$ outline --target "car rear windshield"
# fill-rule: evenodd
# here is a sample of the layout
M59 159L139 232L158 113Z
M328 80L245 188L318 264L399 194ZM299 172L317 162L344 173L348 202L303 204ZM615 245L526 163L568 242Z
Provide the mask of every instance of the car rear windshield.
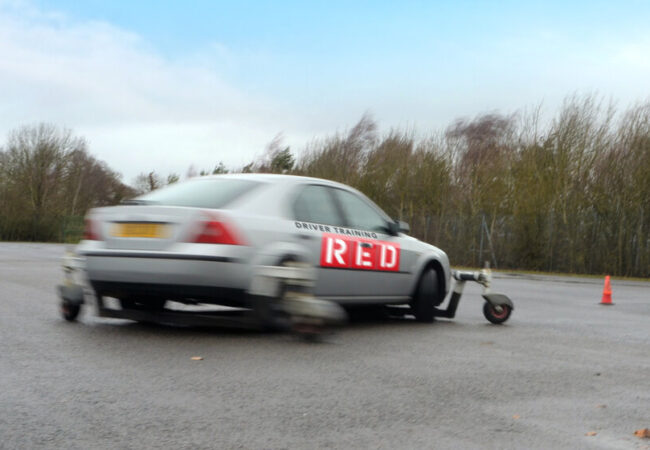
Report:
M171 185L166 187L138 197L126 203L134 204L155 204L159 205L221 209L225 208L236 199L262 184L257 181L225 178L223 179L198 179Z

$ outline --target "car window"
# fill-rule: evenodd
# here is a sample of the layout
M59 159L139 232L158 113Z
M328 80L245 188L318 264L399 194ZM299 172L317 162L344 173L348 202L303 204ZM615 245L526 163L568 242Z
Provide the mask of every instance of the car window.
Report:
M177 206L207 208L224 208L233 201L261 184L257 181L228 178L217 179L213 178L191 180L186 182L173 184L169 186L135 198L127 203L149 203L167 206Z
M294 216L296 220L307 222L338 226L343 226L343 221L331 194L331 189L324 186L314 185L309 185L304 187L296 199L294 205Z
M343 211L346 221L348 227L365 230L379 232L387 232L387 221L376 209L363 199L354 193L340 189L335 189L337 198Z

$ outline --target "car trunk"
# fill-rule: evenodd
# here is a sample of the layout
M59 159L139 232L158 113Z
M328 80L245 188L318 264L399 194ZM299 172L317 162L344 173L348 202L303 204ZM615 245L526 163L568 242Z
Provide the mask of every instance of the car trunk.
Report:
M210 219L214 212L193 208L166 206L144 205L124 205L103 210L101 214L91 217L92 224L100 239L104 241L107 249L124 250L163 251L170 249L177 242L193 242L200 233L206 220Z

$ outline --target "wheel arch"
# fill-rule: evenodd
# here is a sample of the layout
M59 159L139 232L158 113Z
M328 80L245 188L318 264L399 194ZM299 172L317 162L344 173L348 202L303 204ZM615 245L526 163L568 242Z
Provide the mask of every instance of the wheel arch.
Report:
M276 265L285 260L290 259L294 261L305 262L310 262L310 254L307 248L298 244L291 242L276 242L261 249L259 253L252 259L252 266Z

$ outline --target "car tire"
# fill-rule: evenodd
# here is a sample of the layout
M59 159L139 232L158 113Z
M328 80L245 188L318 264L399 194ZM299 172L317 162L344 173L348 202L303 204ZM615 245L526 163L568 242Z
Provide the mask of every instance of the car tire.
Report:
M253 308L264 331L288 331L291 327L291 319L283 307L282 300L285 294L286 285L281 285L277 298L257 298ZM291 256L285 256L278 261L277 266L286 267L298 263L295 257Z
M439 294L438 283L438 273L432 268L427 268L421 276L415 293L410 304L411 311L417 321L428 323L433 322L435 314L435 306Z

